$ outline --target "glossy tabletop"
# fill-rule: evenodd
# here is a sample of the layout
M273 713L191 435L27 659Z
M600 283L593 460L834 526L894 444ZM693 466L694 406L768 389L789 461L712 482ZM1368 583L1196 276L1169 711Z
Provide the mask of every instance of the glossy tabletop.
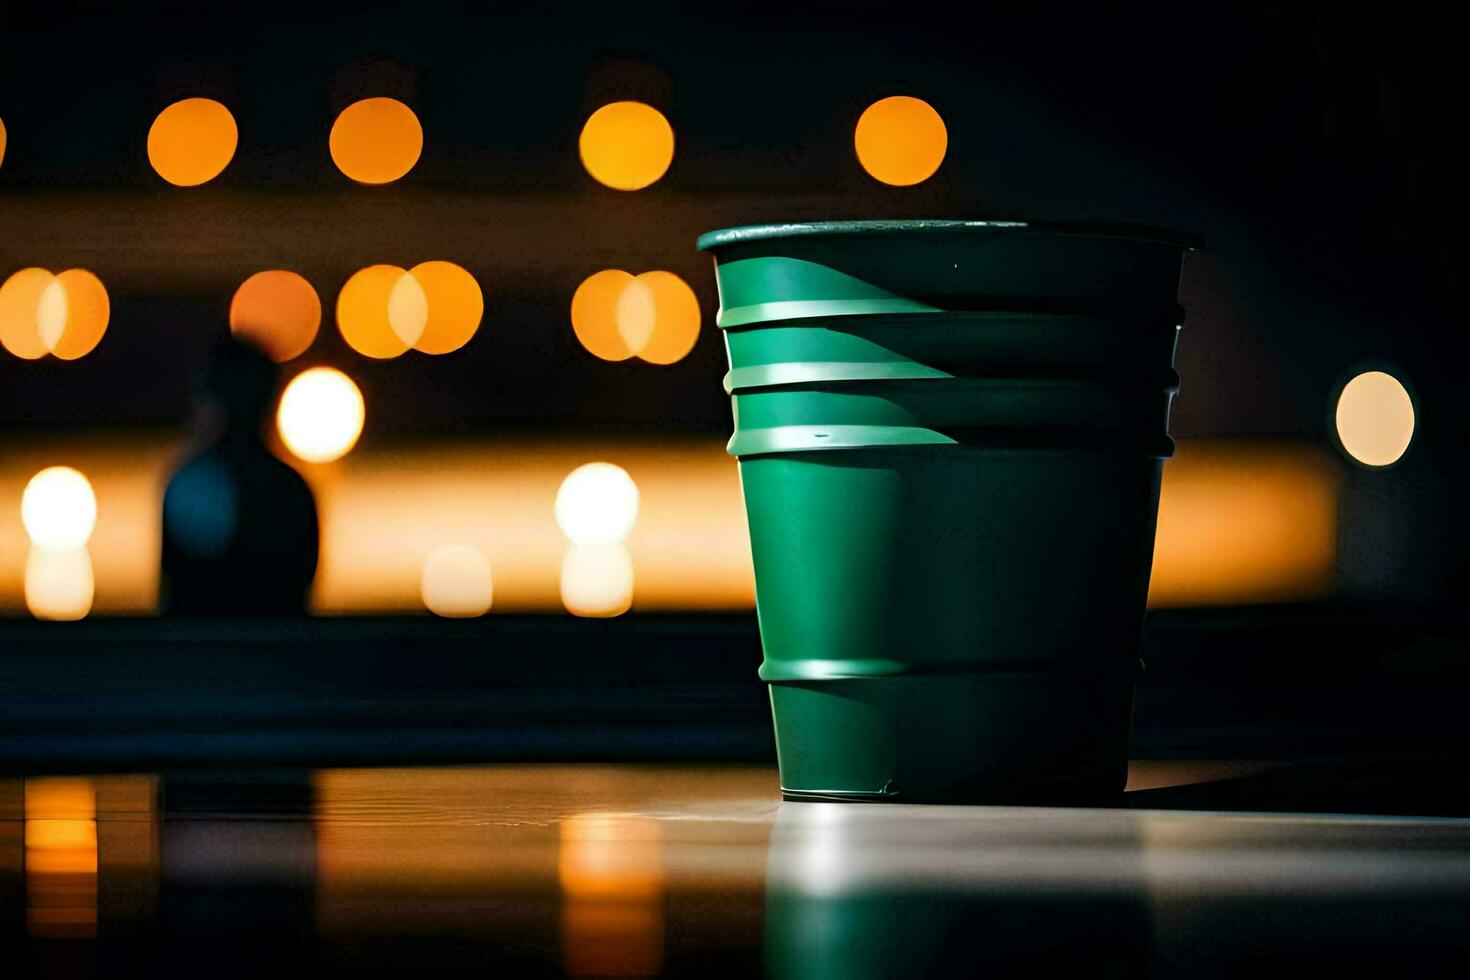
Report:
M1202 799L1170 791L1246 785L1271 773L1266 765L1157 763L1136 765L1125 805L1098 809L948 807L781 802L773 768L725 766L509 766L445 769L213 772L144 776L43 777L0 781L0 918L9 965L52 976L242 975L305 969L309 975L768 975L782 977L990 976L1218 976L1356 973L1464 974L1470 937L1470 822L1452 818L1163 809Z

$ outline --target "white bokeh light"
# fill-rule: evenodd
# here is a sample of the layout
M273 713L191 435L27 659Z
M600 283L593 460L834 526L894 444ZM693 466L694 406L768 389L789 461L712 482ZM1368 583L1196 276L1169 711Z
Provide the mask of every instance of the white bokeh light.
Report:
M83 474L71 467L53 466L39 471L27 484L22 497L22 522L31 540L39 548L54 551L66 551L85 547L95 527L97 512L96 499L91 484Z
M1404 384L1392 375L1382 371L1367 371L1357 375L1344 386L1338 398L1334 420L1342 447L1354 459L1365 466L1382 467L1395 463L1404 455L1413 439L1416 421L1414 402Z
M91 611L95 588L92 562L88 551L84 546L62 551L33 546L27 558L24 579L24 593L27 609L36 619L59 621L75 621L83 618Z
M563 557L560 584L561 598L565 608L575 616L603 618L619 616L631 608L634 590L634 572L631 558L626 547L620 543L593 545L572 544Z
M426 608L437 615L450 618L470 618L485 614L491 607L493 595L491 567L487 559L473 547L462 545L439 547L426 558L421 575L421 597Z
M631 531L638 517L639 505L639 490L629 474L619 466L604 461L580 465L563 480L556 497L555 514L557 523L565 535L574 543L580 545L612 544L623 541Z
M278 430L283 441L294 455L308 462L321 463L341 458L352 449L362 432L365 416L364 400L356 384L343 373L333 368L317 367L303 372L290 382L282 395L277 415Z

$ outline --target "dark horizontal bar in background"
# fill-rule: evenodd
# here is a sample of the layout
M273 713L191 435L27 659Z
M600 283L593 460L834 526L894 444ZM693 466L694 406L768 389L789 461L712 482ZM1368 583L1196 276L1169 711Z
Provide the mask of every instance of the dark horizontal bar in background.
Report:
M88 620L71 625L16 621L0 624L0 770L27 772L134 770L193 765L332 765L548 761L765 761L773 758L766 694L755 674L761 655L754 616L634 616L611 620L502 616L455 622L428 618L323 618L295 621ZM1411 611L1355 611L1329 607L1268 607L1214 611L1161 611L1149 617L1135 723L1135 755L1156 758L1297 758L1359 752L1456 751L1470 747L1464 700L1470 677L1463 626Z

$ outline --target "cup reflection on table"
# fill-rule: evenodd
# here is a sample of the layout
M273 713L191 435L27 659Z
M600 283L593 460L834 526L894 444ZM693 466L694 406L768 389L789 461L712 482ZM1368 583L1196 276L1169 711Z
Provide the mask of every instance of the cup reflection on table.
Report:
M923 808L932 819L903 821L899 805L783 802L772 832L768 863L765 952L768 975L780 978L842 978L975 975L1092 976L1125 977L1145 975L1149 969L1151 923L1137 834L1131 822L1110 821L1101 833L1082 833L1076 828L1038 827L1035 811L999 810L977 825L955 812L952 824L938 808ZM1074 847L1041 846L1058 829L1073 839Z

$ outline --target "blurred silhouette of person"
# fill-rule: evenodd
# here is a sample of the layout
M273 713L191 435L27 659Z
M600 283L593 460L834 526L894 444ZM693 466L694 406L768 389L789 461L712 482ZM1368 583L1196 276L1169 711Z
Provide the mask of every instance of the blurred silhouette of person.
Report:
M199 378L195 398L195 423L203 444L170 478L163 498L161 610L170 615L303 615L318 561L319 529L314 497L303 477L269 450L263 434L274 404L278 377L276 365L258 348L232 339L214 350Z

